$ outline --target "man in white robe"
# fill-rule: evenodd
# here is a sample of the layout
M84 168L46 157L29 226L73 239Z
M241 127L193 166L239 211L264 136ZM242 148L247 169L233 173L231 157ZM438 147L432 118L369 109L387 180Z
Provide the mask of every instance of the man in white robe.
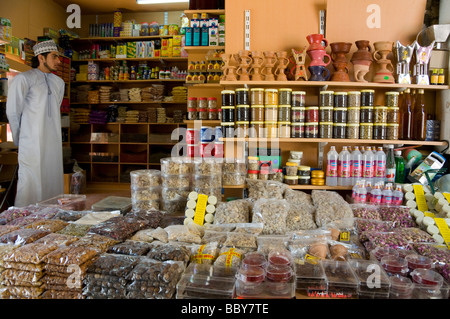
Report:
M18 179L15 206L22 207L57 196L64 193L62 140L60 108L64 93L65 81L51 72L56 72L60 63L58 49L54 40L37 43L33 48L35 56L32 70L19 74L12 80L8 91L6 111L12 133L14 143L18 148Z

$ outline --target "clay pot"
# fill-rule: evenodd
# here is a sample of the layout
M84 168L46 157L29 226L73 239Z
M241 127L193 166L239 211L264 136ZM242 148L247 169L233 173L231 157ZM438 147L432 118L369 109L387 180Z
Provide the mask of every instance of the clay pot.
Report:
M308 68L309 72L310 70L311 76L309 79L309 81L327 81L330 77L330 72L326 67L322 66L309 66Z
M375 50L373 53L373 57L375 61L383 60L387 59L387 55L392 51L393 46L393 42L387 41L378 41L380 42L375 42L374 45Z
M371 50L371 48L368 40L360 40L355 42L356 46L357 46L358 50L354 52L352 56L351 61L353 64L353 61L360 61L362 60L373 61Z
M327 54L325 50L310 50L312 51L308 51L308 55L309 55L311 59L310 66L326 66L330 64L331 60L331 56ZM327 62L324 61L324 58L327 58Z
M307 51L314 50L321 50L325 49L328 45L328 41L324 38L322 34L311 34L306 37L306 38L309 44L310 44L307 50ZM322 45L322 43L323 42L326 44Z
M330 48L332 49L331 57L334 62L347 62L346 54L350 51L352 44L347 42L334 42L330 44Z
M253 60L253 66L260 67L261 67L264 62L264 56L262 52L260 51L251 51L251 56Z

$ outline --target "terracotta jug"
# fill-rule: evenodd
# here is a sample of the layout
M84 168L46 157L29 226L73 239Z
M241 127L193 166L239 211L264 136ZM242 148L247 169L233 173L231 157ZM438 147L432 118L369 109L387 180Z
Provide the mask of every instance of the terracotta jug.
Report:
M321 50L325 49L328 45L328 41L326 40L322 34L311 34L306 37L306 38L310 45L309 46L307 50L307 51L314 50ZM324 42L324 45L322 45L322 42Z
M371 51L372 51L369 40L359 40L355 42L358 50L354 52L350 61L353 65L353 69L354 77L357 82L369 82L365 79L365 75L370 71L370 66L373 60Z
M310 66L318 66L318 65L322 66L326 66L330 64L331 60L331 56L327 54L325 50L311 50L309 51L308 52L308 56L309 55L311 59ZM327 61L326 62L324 61L325 57Z

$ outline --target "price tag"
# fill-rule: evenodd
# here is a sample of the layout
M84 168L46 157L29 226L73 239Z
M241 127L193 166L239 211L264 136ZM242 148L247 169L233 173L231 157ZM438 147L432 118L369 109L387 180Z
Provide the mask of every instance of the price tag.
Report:
M447 224L443 218L434 218L436 224L440 232L440 233L444 239L445 243L450 250L450 230Z
M194 219L193 218L194 223L195 223L202 226L204 223L204 219L206 211L208 196L203 194L199 194L197 200Z
M348 242L350 239L350 233L347 231L343 232L340 232L340 241L344 241Z
M424 186L415 184L416 185L413 185L415 195L417 204L418 206L418 210L423 212L428 211L428 208L424 192L423 187Z

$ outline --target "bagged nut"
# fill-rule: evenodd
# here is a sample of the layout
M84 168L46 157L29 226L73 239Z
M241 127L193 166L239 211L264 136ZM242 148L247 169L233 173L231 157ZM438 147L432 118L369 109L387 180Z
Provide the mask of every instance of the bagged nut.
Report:
M252 223L263 223L264 227L261 234L269 235L272 234L285 234L287 229L286 224L286 219L289 209L289 205L285 199L277 200L271 200L262 198L256 201L253 208L252 215Z
M227 234L227 238L223 245L225 247L251 248L257 249L257 240L256 242L257 235L241 232L231 232Z
M197 175L193 177L193 187L196 188L196 187L201 188L221 188L222 186L222 179L220 175L216 176L205 175L205 176L201 175ZM223 184L226 185L228 184Z
M244 159L225 159L225 160L222 167L222 173L225 174L229 173L246 174L247 170L246 163Z
M198 234L191 232L187 225L172 225L165 228L165 229L168 234L168 240L171 241L177 241L189 243L196 243L200 244L201 242L201 238Z
M248 223L250 214L250 204L248 200L244 199L238 199L233 201L225 202L221 202L217 205L214 220L214 224L223 224L244 223Z
M74 242L78 240L79 238L74 236L62 234L52 233L45 236L34 242L35 244L40 243L48 245L52 245L51 244L59 246L69 245Z
M191 185L191 175L187 174L183 175L175 175L163 174L162 177L162 187L167 188L189 188Z
M277 181L273 181L269 180L269 181L258 180L246 179L248 191L248 198L255 200L263 198L283 199L285 191L288 187L286 184Z
M227 232L215 231L209 230L205 230L205 232L202 238L202 244L206 244L212 242L217 242L219 246L222 246L225 241L227 237Z
M160 261L166 261L170 260L175 261L180 261L185 263L189 262L191 255L191 251L186 247L182 245L177 245L170 243L163 243L153 242L151 245L150 250L147 254L147 257Z
M132 171L130 172L131 184L132 187L141 188L145 188L159 186L161 185L161 171L157 170L153 170L149 169L151 170L138 170Z
M222 176L223 181L223 185L227 186L231 186L244 185L246 180L246 174L236 173L223 173Z
M30 224L25 227L26 228L31 228L41 230L48 231L52 233L60 230L64 228L68 225L68 223L60 220L40 220L42 221L37 221Z
M25 245L33 242L51 233L47 231L34 229L30 228L31 229L19 229L8 233L0 237L0 243L12 244L17 245Z
M160 160L161 164L161 172L162 174L173 175L182 175L191 174L192 170L192 164L190 160L190 159L185 158L181 157L172 157L170 158L163 158Z
M239 233L246 233L255 235L259 235L262 234L264 227L264 223L253 222L251 223L241 223L235 224L235 227L234 232Z
M263 236L258 236L257 240L257 244L258 246L257 251L265 255L266 256L268 256L271 251L277 249L287 249L288 242L289 240L289 236L283 235L261 235Z
M38 264L42 262L45 256L49 253L57 249L58 245L48 245L40 243L32 243L25 245L16 249L10 253L4 256L3 259L5 262L28 263Z
M161 187L157 186L159 187L143 188L131 188L131 197L132 201L158 201L161 197Z
M84 236L89 230L89 229L93 226L89 225L70 223L65 228L55 233L59 234L80 237Z
M190 261L191 263L204 264L213 264L218 255L219 251L218 243L216 242L210 242L210 243L199 245L193 245L189 247L191 252L191 256Z
M214 263L214 266L229 267L236 267L240 266L243 257L245 253L245 251L241 249L232 247L223 247L220 251L218 256Z
M149 243L145 242L131 240L127 240L123 242L115 245L109 248L107 252L110 253L115 254L119 254L135 256L142 256L147 254L150 249Z
M71 244L71 246L90 250L94 250L98 253L99 252L107 252L108 248L120 242L110 237L92 233L88 233L77 241Z
M212 176L221 175L222 173L222 161L215 159L204 158L200 159L195 159L193 165L193 174L197 176Z
M289 188L285 192L284 198L285 198L289 205L289 210L286 221L288 231L293 231L309 229L313 229L318 228L314 221L315 208L312 202L310 195L300 191L296 191Z
M110 219L101 223L90 228L89 233L105 236L109 237L115 240L122 241L132 236L136 232L142 229L147 225L146 221L122 216L118 216Z
M183 188L175 187L177 188L172 188L164 187L162 190L162 196L163 200L167 201L178 200L186 200L187 197L190 191L190 188Z
M321 227L333 221L342 219L346 218L353 219L353 214L352 210L350 206L337 192L331 191L313 190L311 195L316 208L315 217L315 222L318 227Z
M157 210L161 209L161 204L159 199L157 200L152 200L136 201L132 201L132 209L133 211L146 210Z

